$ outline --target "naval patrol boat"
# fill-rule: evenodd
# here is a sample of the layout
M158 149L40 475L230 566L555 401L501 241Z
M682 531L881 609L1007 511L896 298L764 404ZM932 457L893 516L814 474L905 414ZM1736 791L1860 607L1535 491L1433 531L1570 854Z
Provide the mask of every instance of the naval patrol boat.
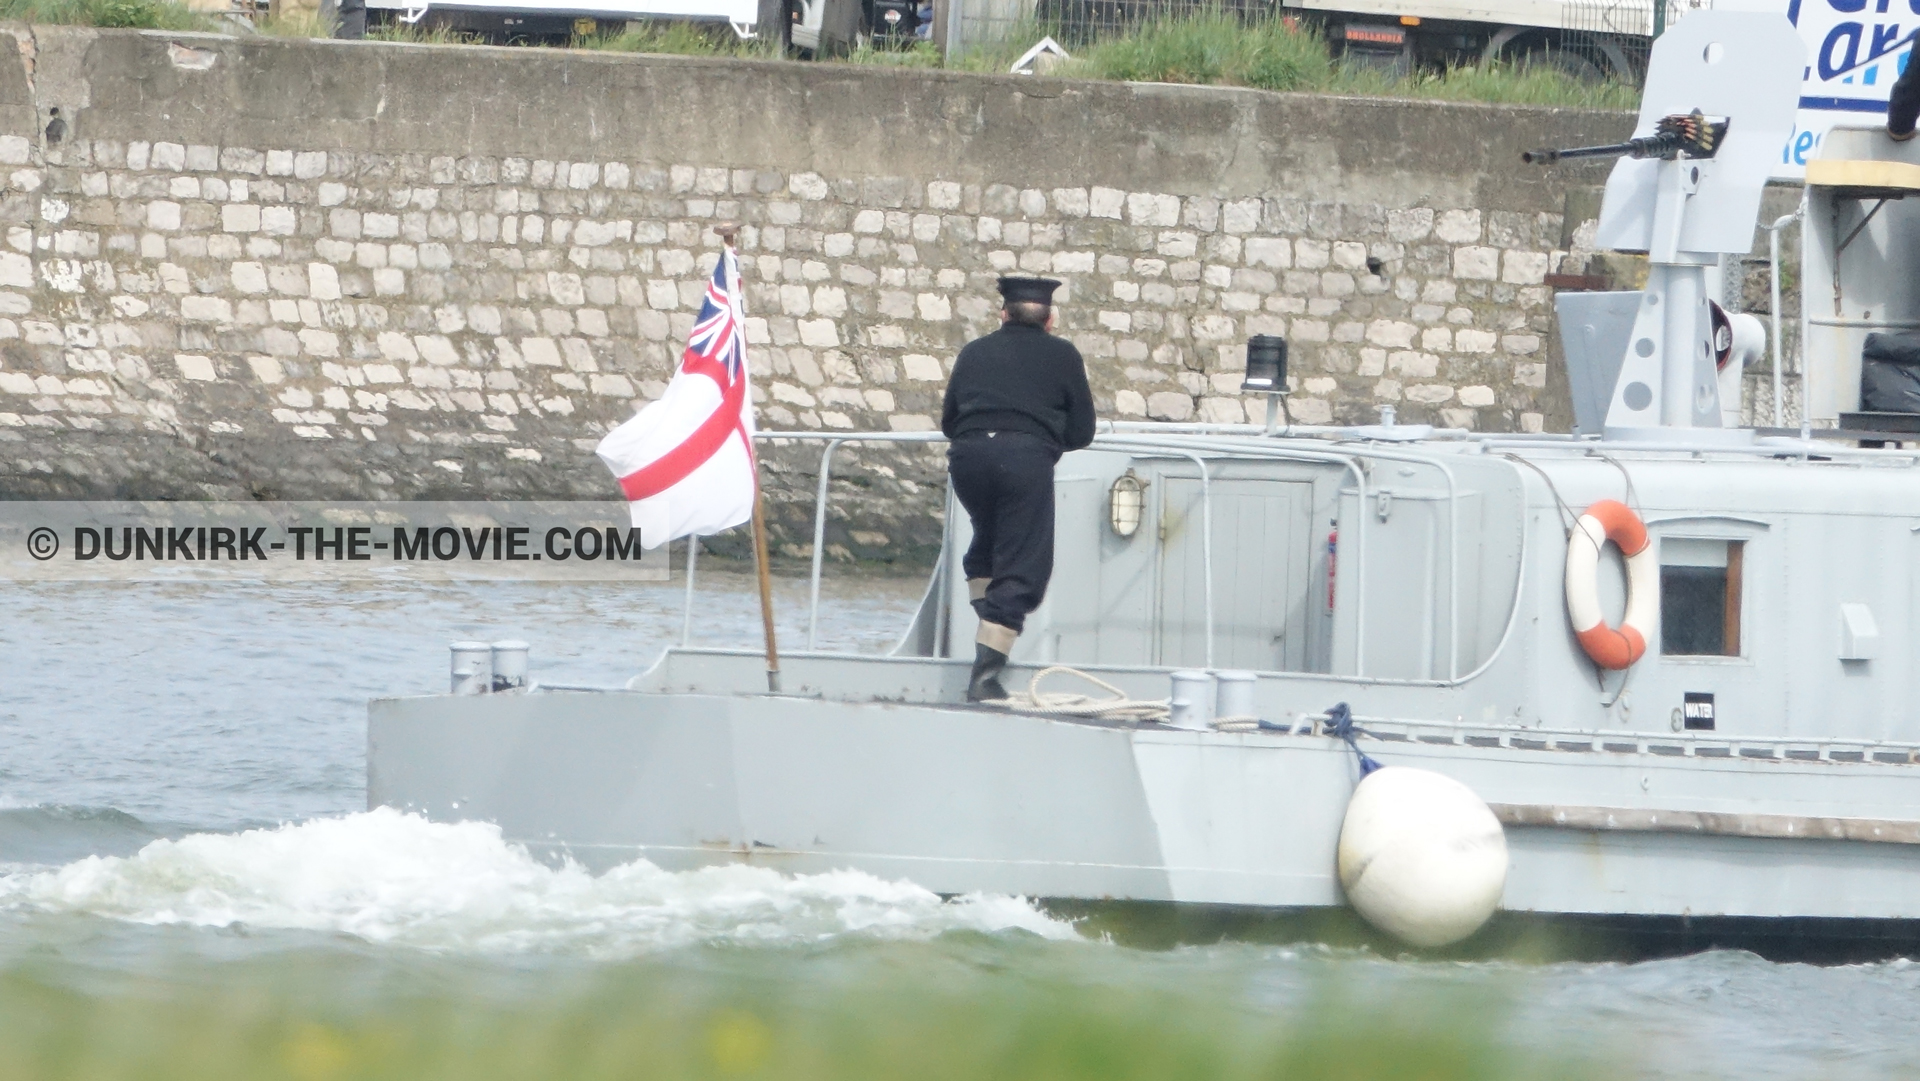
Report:
M1557 308L1579 432L1492 435L1387 422L1361 427L1114 425L1057 465L1057 572L1004 677L1013 701L965 703L975 624L959 562L970 531L950 504L941 560L898 647L885 657L807 649L781 657L782 692L770 693L759 648L671 648L625 687L386 698L370 705L368 801L443 819L485 819L531 850L602 867L642 858L675 870L744 860L797 873L854 868L952 894L985 891L1076 902L1170 903L1176 911L1328 914L1356 898L1353 809L1376 775L1440 777L1402 792L1399 828L1426 862L1400 890L1415 907L1456 871L1476 873L1497 927L1546 923L1645 932L1681 948L1717 943L1842 943L1851 954L1897 952L1920 940L1920 574L1920 454L1902 448L1920 417L1860 408L1865 339L1920 327L1920 199L1920 146L1861 129L1828 135L1802 201L1806 428L1738 427L1739 367L1763 350L1764 327L1710 303L1707 274L1722 254L1751 250L1764 182L1790 131L1805 49L1780 16L1701 10L1659 39L1633 143L1534 158L1614 153L1597 246L1648 253L1643 291L1561 294ZM938 440L931 434L775 433L763 437L824 440L812 573L817 606L826 487L835 449L849 442ZM1462 792L1492 832L1421 833L1422 821L1454 816ZM1253 347L1249 387L1284 389L1282 349ZM1426 938L1374 921L1424 945L1461 937L1480 921Z

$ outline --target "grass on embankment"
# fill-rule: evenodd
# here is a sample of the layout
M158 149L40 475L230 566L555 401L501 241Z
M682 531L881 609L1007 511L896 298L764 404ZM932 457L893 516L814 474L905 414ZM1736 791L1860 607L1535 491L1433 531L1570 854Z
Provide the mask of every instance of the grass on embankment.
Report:
M742 40L726 29L680 22L657 21L631 22L627 31L616 34L576 38L572 47L592 50L644 54L720 56L768 60L779 59L779 46L774 42L757 39Z
M218 19L207 14L190 10L183 4L165 0L0 0L0 20L33 23L75 25L111 28L155 29L189 31L210 31L218 29Z
M1102 38L1078 49L1051 74L1088 79L1235 86L1271 90L1574 107L1630 109L1638 107L1639 89L1616 82L1583 82L1551 68L1491 63L1397 77L1375 68L1340 63L1333 58L1324 39L1313 30L1276 18L1244 22L1218 11L1157 18L1127 34ZM974 49L946 66L928 45L898 52L865 50L850 57L851 62L1003 72L1048 28L1016 30L1005 44Z
M1079 48L1051 74L1088 79L1234 86L1272 90L1551 106L1632 109L1638 105L1638 89L1615 82L1583 82L1551 68L1489 63L1397 77L1375 68L1337 63L1320 34L1281 18L1243 21L1217 10L1158 17L1125 34L1109 36ZM0 19L113 27L189 30L233 29L232 22L194 11L173 0L0 0ZM637 22L621 33L577 38L571 47L600 51L777 59L777 47L765 41L741 41L725 30L679 22ZM946 62L926 43L902 49L860 49L839 63L1002 73L1051 27L1030 25L1016 28L1003 42L976 47ZM477 40L466 34L394 24L372 28L370 39L428 44L458 44ZM260 22L258 31L275 36L321 36L327 27L310 13Z

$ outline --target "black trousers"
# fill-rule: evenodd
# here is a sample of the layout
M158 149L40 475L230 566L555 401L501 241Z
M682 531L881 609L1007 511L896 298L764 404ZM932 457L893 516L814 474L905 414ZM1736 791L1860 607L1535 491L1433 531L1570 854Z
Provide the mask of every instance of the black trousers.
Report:
M1042 602L1051 576L1054 550L1054 509L1053 468L1058 455L1048 441L1020 432L966 434L951 444L948 452L952 487L972 522L974 538L962 561L967 579L991 579L983 596L971 601L981 619L1020 632L1026 616Z
M335 12L337 20L333 35L337 39L357 40L364 39L367 26L367 15L365 0L338 0Z

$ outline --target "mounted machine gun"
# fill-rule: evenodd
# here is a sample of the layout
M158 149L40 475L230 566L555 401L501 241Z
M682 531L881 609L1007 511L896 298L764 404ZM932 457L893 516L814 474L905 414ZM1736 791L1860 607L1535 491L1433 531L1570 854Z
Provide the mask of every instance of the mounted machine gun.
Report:
M1525 163L1546 165L1565 160L1597 157L1624 156L1635 159L1673 160L1683 155L1691 159L1712 159L1729 128L1729 118L1722 116L1708 117L1696 108L1690 113L1669 115L1658 121L1654 135L1618 143L1560 150L1546 149L1524 152L1521 157Z
M1761 197L1773 163L1792 131L1805 49L1792 25L1778 14L1709 10L1692 12L1654 46L1636 134L1625 142L1604 146L1527 152L1524 161L1542 165L1583 158L1618 156L1607 183L1594 246L1647 254L1650 270L1644 291L1559 294L1556 305L1578 426L1585 432L1605 431L1607 438L1712 444L1751 442L1752 430L1726 426L1721 398L1738 394L1738 354L1757 353L1765 338L1756 319L1722 313L1707 297L1705 272L1724 254L1744 255L1752 249ZM1721 368L1731 367L1732 379L1723 385Z

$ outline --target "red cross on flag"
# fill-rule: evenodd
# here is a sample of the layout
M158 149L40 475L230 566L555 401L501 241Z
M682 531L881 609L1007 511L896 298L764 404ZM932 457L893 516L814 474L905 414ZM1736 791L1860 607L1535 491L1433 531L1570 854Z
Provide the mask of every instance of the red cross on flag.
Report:
M616 476L630 504L632 524L640 529L643 545L651 549L687 535L711 535L748 521L753 513L757 481L752 442L754 429L749 378L744 346L744 322L738 264L733 248L727 245L717 263L682 360L662 396L608 434L595 451Z

